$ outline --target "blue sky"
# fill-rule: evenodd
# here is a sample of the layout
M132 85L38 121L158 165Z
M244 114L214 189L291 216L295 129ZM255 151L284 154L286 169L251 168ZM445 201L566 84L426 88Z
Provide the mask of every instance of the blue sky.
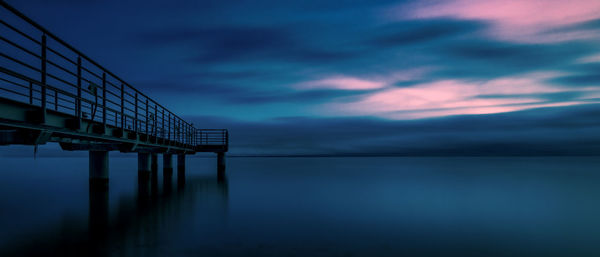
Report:
M139 1L62 0L57 1L9 1L8 2L173 111L195 121L198 127L231 127L237 153L359 153L429 152L491 151L493 144L510 142L509 152L538 152L548 147L558 153L567 153L576 146L580 153L597 153L597 123L590 120L600 98L600 2L588 0L560 1L457 0L413 1ZM461 122L476 122L475 131ZM504 124L513 124L510 129L501 130Z

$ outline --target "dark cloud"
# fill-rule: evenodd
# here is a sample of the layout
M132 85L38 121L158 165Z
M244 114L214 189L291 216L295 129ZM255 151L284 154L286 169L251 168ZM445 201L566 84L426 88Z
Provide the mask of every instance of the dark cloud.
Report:
M562 85L583 86L600 86L600 71L599 73L593 74L576 75L568 76L564 76L560 78L555 79L554 81L557 82Z
M472 33L480 30L484 25L476 22L469 22L446 19L435 19L437 20L414 21L409 21L399 22L379 28L376 31L382 35L374 38L372 42L375 46L382 47L390 47L414 44L425 44L431 42L451 39L456 36Z
M220 84L205 84L201 83L189 84L182 84L166 82L139 82L140 87L152 92L164 93L165 92L180 92L214 99L225 104L233 104L248 105L270 103L316 103L327 102L337 98L362 95L372 92L372 90L352 90L344 91L329 89L315 89L300 91L288 91L284 90L274 91L268 91L254 90L250 87L246 87L238 85Z
M571 63L577 59L588 55L594 53L596 48L590 44L575 42L537 45L531 44L523 44L471 39L452 42L439 46L441 63L446 63L437 75L441 77L470 78L491 78L538 71L561 69L565 68Z
M191 52L197 51L187 60L196 63L205 64L231 62L256 58L270 60L276 60L292 62L306 62L311 63L337 61L352 57L357 53L332 49L321 49L306 44L302 44L303 38L295 38L293 29L289 27L266 27L237 25L239 26L186 29L170 29L162 31L155 31L141 35L139 41L159 45L167 44L186 45L192 48Z
M503 99L510 98L515 99L524 98L529 99L533 98L535 99L539 99L550 102L560 102L567 101L576 100L585 95L585 93L580 91L565 91L567 92L543 93L521 94L500 94L502 95L494 94L488 94L478 95L477 98L483 98L492 99L505 98Z
M571 86L600 86L600 63L582 63L578 64L574 64L567 66L564 70L570 74L552 80L553 84L570 87Z

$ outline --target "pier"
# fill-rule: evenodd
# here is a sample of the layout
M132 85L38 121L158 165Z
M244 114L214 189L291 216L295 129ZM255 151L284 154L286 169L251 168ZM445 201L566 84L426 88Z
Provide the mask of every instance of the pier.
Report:
M109 151L116 151L127 153L134 152L138 154L138 176L144 177L156 174L158 154L162 154L164 171L167 175L173 172L173 155L177 156L177 170L179 175L184 176L186 156L201 152L217 153L217 173L223 173L225 169L225 154L228 150L229 135L227 129L200 129L189 123L119 77L11 6L0 0L0 145L40 145L55 141L65 151L89 151L89 185L96 187L107 187L109 177Z

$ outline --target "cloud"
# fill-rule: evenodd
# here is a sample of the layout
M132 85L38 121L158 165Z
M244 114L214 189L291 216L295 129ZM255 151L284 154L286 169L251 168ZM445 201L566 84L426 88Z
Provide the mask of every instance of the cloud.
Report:
M484 1L474 0L447 0L445 1L422 1L397 7L393 13L395 19L411 18L416 19L425 19L447 17L465 20L485 21L492 25L488 32L489 36L502 40L522 42L554 42L595 37L600 35L597 30L583 30L575 32L548 32L552 29L590 21L600 18L600 1L574 0L569 1L555 0L538 1L534 0L488 0Z
M348 51L322 48L303 43L303 39L296 37L292 29L283 26L269 25L255 26L247 25L223 25L214 27L204 28L200 27L194 28L181 28L158 30L144 33L138 37L139 42L150 43L157 46L167 44L187 47L192 54L187 60L192 63L209 65L214 64L239 61L251 61L255 58L270 60L283 60L291 62L309 63L339 61L353 56L360 53Z
M587 56L596 52L596 47L588 43L576 42L567 42L551 44L542 44L536 45L502 42L478 39L467 39L459 41L449 42L440 46L435 51L438 60L445 65L439 69L437 76L449 78L478 78L482 79L517 75L525 73L565 69L569 64L582 57Z
M375 37L370 42L379 47L390 47L411 45L418 44L424 44L434 42L446 41L457 37L467 35L478 31L484 28L484 24L468 21L468 22L451 19L431 19L427 20L411 21L404 20L395 22L391 24L387 24L377 29Z
M374 92L357 101L340 103L325 104L322 110L331 115L369 115L395 119L409 119L466 114L484 114L516 111L531 108L583 104L582 99L574 98L573 92L584 94L590 91L598 92L598 88L580 88L576 90L556 86L545 82L563 75L557 72L548 72L544 73L534 73L511 77L506 77L481 81L455 80L441 80L400 88L391 88ZM560 99L555 96L552 101L542 95L550 93L563 93L567 91L572 94L568 98ZM492 94L496 97L488 97Z
M347 90L361 90L378 89L384 87L386 84L380 81L372 81L350 77L340 76L335 76L328 78L305 82L298 85L298 87L302 89L325 88Z

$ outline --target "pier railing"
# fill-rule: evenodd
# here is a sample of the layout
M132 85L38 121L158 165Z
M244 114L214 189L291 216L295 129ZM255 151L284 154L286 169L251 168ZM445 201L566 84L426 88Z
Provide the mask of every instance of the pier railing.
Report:
M70 115L79 120L84 120L129 131L148 135L188 145L227 144L227 130L199 130L145 94L141 92L116 75L99 64L17 10L0 0L0 97L39 107L43 114L42 123L47 110L51 110Z
M229 141L229 137L228 130L224 129L196 129L195 139L198 145L203 146L208 146L223 147L227 148Z

